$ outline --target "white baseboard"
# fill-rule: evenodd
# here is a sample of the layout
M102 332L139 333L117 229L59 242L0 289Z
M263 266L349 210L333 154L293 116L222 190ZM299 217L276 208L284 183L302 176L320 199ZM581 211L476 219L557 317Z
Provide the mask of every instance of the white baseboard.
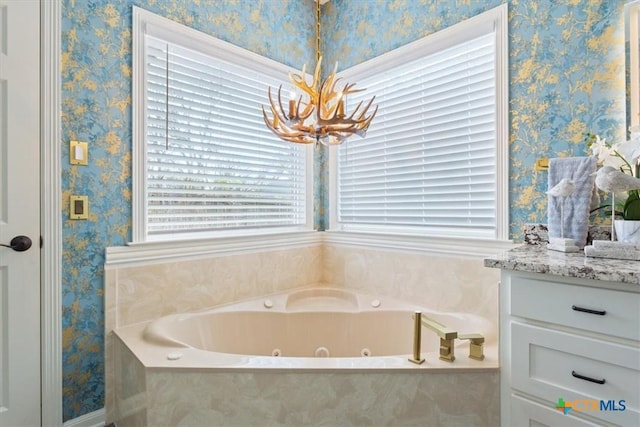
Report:
M101 427L105 426L105 412L104 408L99 410L95 411L67 421L63 423L63 427Z

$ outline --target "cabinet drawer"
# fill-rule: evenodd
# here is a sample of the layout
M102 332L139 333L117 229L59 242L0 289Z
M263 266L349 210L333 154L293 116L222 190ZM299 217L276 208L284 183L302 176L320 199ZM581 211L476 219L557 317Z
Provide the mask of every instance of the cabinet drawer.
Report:
M562 411L556 410L552 404L545 405L525 399L519 396L512 395L509 402L511 410L511 418L509 422L502 420L502 426L507 427L523 426L538 427L599 427L603 425L597 422L593 422L575 417L569 413L565 415Z
M511 350L512 387L551 402L556 402L560 398L567 402L574 402L578 400L589 400L589 403L582 403L574 409L618 425L640 425L640 349L624 345L601 341L577 335L511 322L510 326ZM613 407L609 402L604 411L600 406L600 400L607 402L614 401ZM590 381L586 378L603 382L602 384ZM597 400L597 404L590 403Z
M597 332L613 336L636 340L640 340L640 294L627 292L571 285L513 276L511 282L511 315ZM591 310L602 314L597 314L580 310Z

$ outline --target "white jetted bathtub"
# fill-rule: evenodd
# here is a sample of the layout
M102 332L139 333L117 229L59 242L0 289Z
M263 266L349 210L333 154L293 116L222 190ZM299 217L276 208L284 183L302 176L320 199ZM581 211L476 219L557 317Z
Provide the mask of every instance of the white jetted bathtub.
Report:
M494 339L493 325L487 320L474 315L457 313L439 313L419 307L366 295L360 295L340 289L313 288L280 295L275 295L195 313L170 315L154 321L146 326L143 333L144 340L150 344L174 348L194 349L218 353L251 356L308 358L315 357L357 358L362 357L399 356L403 359L412 354L413 334L413 313L417 310L456 331L483 334L489 340ZM423 333L422 351L426 356L437 355L439 340L436 334L425 329ZM457 345L459 358L464 355L468 341L459 341ZM171 351L174 359L184 357L184 350ZM274 366L282 366L282 362L274 361Z
M446 425L433 419L455 409L455 425L491 425L498 420L498 362L495 324L472 314L439 312L389 299L324 286L263 297L192 313L170 315L152 321L115 330L115 419L120 427L129 425L331 425L405 425ZM422 327L422 355L427 361L420 365L409 362L413 349L413 315L416 310L459 333L480 334L485 338L483 361L468 358L469 340L455 340L455 362L438 360L440 340L434 332Z

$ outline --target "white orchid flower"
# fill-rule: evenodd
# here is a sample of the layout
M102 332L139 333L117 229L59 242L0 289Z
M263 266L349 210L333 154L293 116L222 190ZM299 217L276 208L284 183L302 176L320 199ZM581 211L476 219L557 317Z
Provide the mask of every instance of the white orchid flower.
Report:
M614 154L619 153L618 148L619 144L615 144L610 150L610 154L602 161L602 166L610 166L618 170L622 169L623 170L628 170L628 167L625 161L620 157Z
M613 153L611 148L606 143L606 138L602 138L598 135L596 135L596 141L590 145L591 154L596 157L598 163L603 164L610 158Z
M620 143L616 143L611 146L606 143L606 139L602 139L598 135L588 134L588 148L592 155L596 157L598 164L603 167L598 171L596 177L596 182L603 171L606 175L608 167L612 167L608 171L613 171L617 176L619 180L631 179L636 184L640 175L640 126L635 126L630 128L630 140ZM624 220L629 220L640 221L640 212L637 208L638 197L639 195L638 190L632 189L625 191L617 191L614 187L610 188L616 193L615 198L619 200L623 200L623 206L620 212ZM596 186L602 189L601 185Z
M640 139L634 139L636 140L631 140L621 143L615 145L615 151L625 158L630 164L637 164L640 157Z
M610 166L631 174L630 165L637 165L640 161L640 138L635 138L625 142L619 143L609 146L606 142L606 138L601 138L597 134L594 141L589 148L592 155L596 157L598 164L602 166Z

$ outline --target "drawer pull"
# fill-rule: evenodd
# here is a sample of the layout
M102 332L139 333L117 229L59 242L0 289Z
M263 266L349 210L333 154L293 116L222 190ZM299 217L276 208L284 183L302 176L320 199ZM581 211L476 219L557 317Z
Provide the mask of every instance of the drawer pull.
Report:
M572 310L582 312L599 315L603 315L602 316L606 314L606 310L595 310L581 307L574 305L571 306Z
M571 372L573 373L571 373L573 377L587 381L599 384L605 384L606 380L604 378L602 379L597 379L589 377L584 376L579 374L574 371Z

